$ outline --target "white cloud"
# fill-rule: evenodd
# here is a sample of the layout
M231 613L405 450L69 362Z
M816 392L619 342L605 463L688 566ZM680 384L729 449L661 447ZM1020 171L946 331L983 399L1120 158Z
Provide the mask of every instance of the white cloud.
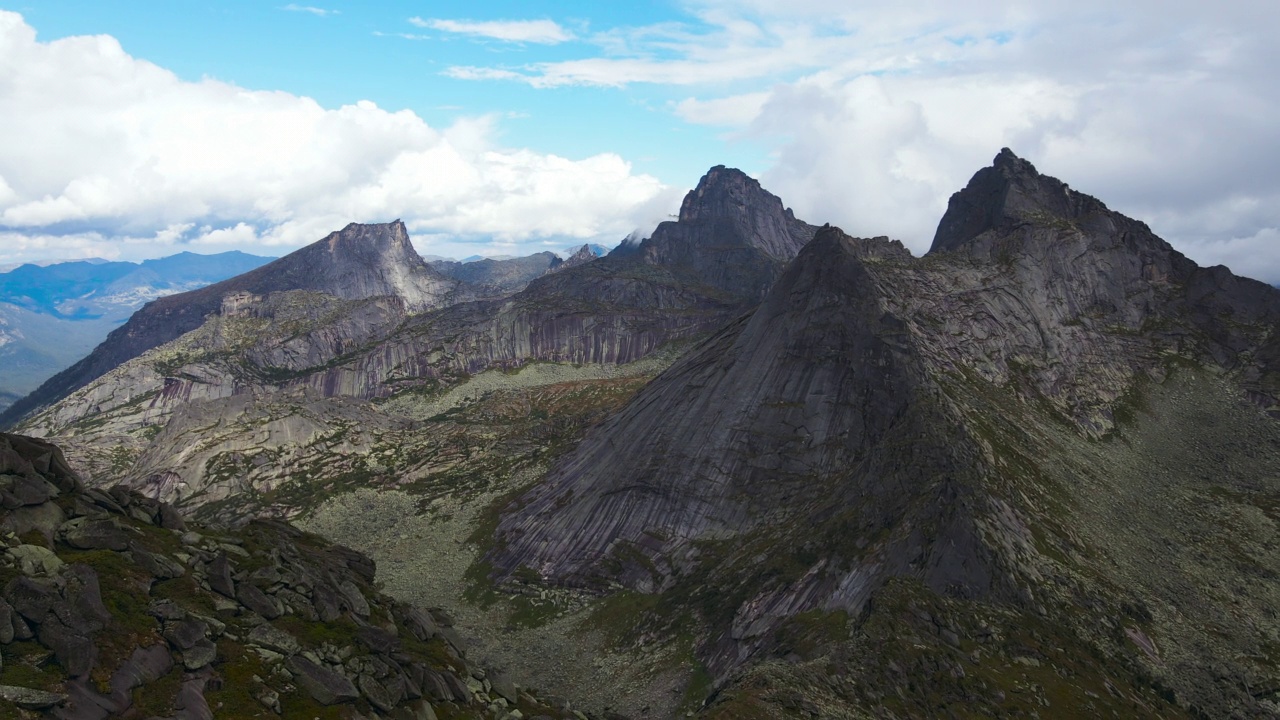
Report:
M418 231L469 237L492 235L513 244L560 236L614 242L632 230L650 201L668 192L656 178L633 173L630 165L615 153L572 159L495 145L495 117L468 118L446 128L431 127L411 111L388 112L365 100L333 110L289 93L252 91L215 80L185 82L167 70L132 57L110 36L75 37L44 43L16 13L0 12L0 226L6 237L0 261L84 252L109 257L186 243L251 250L264 244L287 248L313 241L351 221L374 222L401 218Z
M1235 0L1213 3L1143 0L1118 5L1100 0L1049 0L1031 5L933 0L908 5L851 0L693 0L689 23L611 30L588 38L599 50L592 56L513 67L453 69L454 77L522 82L536 87L652 85L681 88L670 109L684 121L718 127L769 148L771 163L761 181L809 221L835 223L856 234L898 236L917 252L927 250L947 198L1006 145L1047 172L1141 220L1193 257L1220 258L1240 273L1280 282L1280 246L1268 246L1269 230L1280 226L1280 135L1273 130L1280 115L1280 89L1273 72L1280 64L1280 15L1263 3Z
M425 19L418 17L411 17L408 22L416 26L451 33L510 42L541 44L558 44L575 39L575 35L552 20L494 21L481 21L438 19Z
M303 12L308 13L322 17L340 14L340 11L310 6L305 6L291 3L282 7L283 10L295 12Z

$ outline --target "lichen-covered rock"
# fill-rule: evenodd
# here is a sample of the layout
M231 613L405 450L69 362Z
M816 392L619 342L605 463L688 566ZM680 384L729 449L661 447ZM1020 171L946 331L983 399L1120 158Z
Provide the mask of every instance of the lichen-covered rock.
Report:
M40 441L0 433L0 459L59 488L44 504L57 503L71 517L49 547L19 544L11 535L0 568L10 579L0 591L0 644L5 647L0 677L39 677L44 686L0 689L0 717L25 717L26 709L42 709L59 720L90 720L158 713L165 718L199 720L261 709L291 717L313 708L316 701L338 706L339 717L355 718L373 709L391 716L431 716L431 707L414 702L422 697L421 684L407 679L412 674L438 673L444 691L437 702L452 704L452 715L479 716L485 708L448 691L449 677L470 671L452 647L402 646L391 620L420 614L380 594L375 586L373 561L279 522L260 522L235 530L199 528L188 531L165 517L164 506L124 488L87 492L61 468L57 449ZM331 620L322 623L307 596L320 596ZM0 524L10 514L40 509L40 505L0 511ZM24 560L39 565L39 574L22 573ZM126 545L103 539L117 536L130 538ZM190 573L172 556L190 564ZM13 649L13 642L33 642Z

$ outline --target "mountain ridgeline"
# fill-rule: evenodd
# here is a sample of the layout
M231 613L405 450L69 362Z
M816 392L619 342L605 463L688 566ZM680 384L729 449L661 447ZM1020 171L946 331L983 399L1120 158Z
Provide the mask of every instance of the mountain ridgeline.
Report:
M263 515L314 523L378 556L389 588L463 610L463 631L500 640L480 645L523 683L577 696L599 711L665 717L696 711L704 717L1259 717L1280 715L1280 424L1280 290L1188 260L1150 230L1003 151L951 199L928 254L918 258L890 238L858 238L805 223L745 173L716 166L686 196L676 219L606 255L427 264L412 249L402 224L355 225L262 268L216 285L152 302L88 357L6 414L23 432L56 440L89 485L121 485L200 520L235 525Z

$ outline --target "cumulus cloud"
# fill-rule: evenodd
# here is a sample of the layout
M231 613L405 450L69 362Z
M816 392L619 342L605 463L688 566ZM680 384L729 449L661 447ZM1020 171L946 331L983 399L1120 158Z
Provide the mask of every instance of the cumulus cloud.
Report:
M669 191L656 178L636 173L615 153L572 159L495 145L495 117L466 118L445 129L430 126L411 111L390 112L365 101L333 109L289 93L253 91L215 80L185 82L163 68L131 56L110 36L76 37L41 43L19 14L0 11L0 187L0 263L44 256L143 254L143 249L197 242L211 250L276 245L281 253L351 222L385 221L400 217L425 236L492 237L512 244L558 236L613 243L631 231L649 202Z
M438 19L425 19L418 17L411 17L408 22L419 27L468 36L511 42L553 45L575 39L575 35L552 20L525 20L481 21Z
M919 253L926 250L948 197L1004 146L1125 213L1143 220L1195 259L1229 262L1235 271L1280 282L1280 248L1267 245L1267 229L1280 226L1280 137L1273 129L1280 114L1280 85L1274 82L1274 68L1280 65L1280 14L1256 2L1229 0L1217 3L1141 0L1120 5L1100 0L1049 0L1031 5L983 0L963 4L933 0L905 5L857 0L694 0L687 22L614 30L589 37L599 51L587 57L509 67L454 68L454 77L521 82L537 87L646 84L684 89L670 110L684 121L721 128L727 137L762 143L770 155L760 180L810 222L833 222L858 235L891 234Z

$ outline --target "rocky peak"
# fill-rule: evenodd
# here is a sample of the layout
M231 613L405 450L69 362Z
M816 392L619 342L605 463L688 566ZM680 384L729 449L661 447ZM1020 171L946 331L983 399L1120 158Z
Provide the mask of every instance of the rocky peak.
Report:
M951 196L946 213L939 224L930 251L952 251L964 246L982 233L1030 222L1042 224L1083 222L1095 224L1106 221L1112 213L1096 198L1071 190L1068 185L1055 178L1040 174L1033 164L1017 156L1009 148L1003 148L989 167L979 170L964 189Z
M351 224L314 243L256 269L197 290L166 296L145 305L84 359L45 382L41 387L0 414L0 425L11 424L34 409L56 401L130 359L201 326L208 316L225 309L243 313L256 297L291 290L314 291L347 300L389 296L397 299L403 311L416 312L440 307L460 298L459 282L444 276L429 266L412 247L404 224L398 220L383 224ZM229 306L224 306L224 297L233 296Z
M352 223L322 239L245 276L238 286L259 293L281 290L305 289L317 291L348 299L388 295L401 297L412 310L433 306L441 293L453 284L429 266L413 248L403 222L397 220L390 223L378 224Z
M563 261L563 266L569 267L582 264L593 260L597 257L589 244L585 244Z
M798 222L790 209L785 207L779 198L761 187L759 182L737 169L715 166L704 175L697 187L689 192L683 201L679 215L680 223L708 225L727 222L737 227L748 244L763 251L774 259L788 260L795 255L811 235L798 238L788 229Z

